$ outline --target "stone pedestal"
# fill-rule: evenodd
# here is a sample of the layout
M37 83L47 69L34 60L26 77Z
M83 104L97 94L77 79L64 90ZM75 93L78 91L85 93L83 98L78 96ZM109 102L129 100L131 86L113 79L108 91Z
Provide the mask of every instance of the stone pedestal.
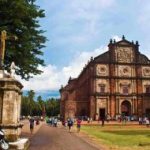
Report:
M28 150L29 148L29 140L25 138L21 138L23 139L19 139L15 142L9 142L10 149L13 150Z
M19 136L21 133L21 129L23 125L20 122L21 101L21 94L22 94L21 90L23 86L22 85L20 82L12 78L5 78L5 76L4 75L1 79L0 77L0 125L2 128L4 130L6 139L10 142L13 142L18 140ZM1 75L3 74L2 72Z

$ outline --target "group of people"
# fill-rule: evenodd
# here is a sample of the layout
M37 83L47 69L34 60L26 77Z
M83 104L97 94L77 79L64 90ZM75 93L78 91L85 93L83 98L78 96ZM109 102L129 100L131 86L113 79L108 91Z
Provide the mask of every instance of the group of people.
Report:
M51 125L49 126L57 127L58 123L58 118L54 117L51 117L49 118L45 121L49 124Z
M139 125L143 125L144 123L148 128L150 124L150 119L147 117L139 117Z
M93 119L89 117L87 119L87 123L92 123Z
M77 132L81 132L80 131L82 119L80 118L77 119L69 118L67 120L62 123L65 127L68 127L70 133L71 131L71 129L76 122L77 129ZM34 128L34 124L38 125L39 123L39 118L35 118L31 117L30 119L29 117L30 127L30 131L32 135ZM147 117L139 117L139 125L145 124L148 128L150 124L150 119ZM51 126L56 127L57 127L58 122L58 118L54 117L50 117L47 121L47 124L48 122ZM104 126L105 121L109 122L111 119L109 114L108 114L104 117L99 118L99 121L101 121L101 125ZM125 124L127 120L128 120L126 116L120 116L119 118L118 116L118 121L121 122L125 122ZM87 123L91 123L92 121L91 117L90 119L89 117L87 120Z
M81 124L81 119L80 118L76 119L72 118L69 118L63 122L62 121L62 125L65 125L63 126L68 127L69 131L70 133L71 131L71 129L76 122L77 126L77 132L80 132ZM53 127L57 127L59 125L60 121L57 117L50 117L46 119L46 121L49 125Z
M71 132L71 128L72 128L75 122L76 122L77 128L77 132L80 132L81 124L82 121L79 117L77 120L71 119L73 118L68 118L63 124L66 128L68 125L69 132Z

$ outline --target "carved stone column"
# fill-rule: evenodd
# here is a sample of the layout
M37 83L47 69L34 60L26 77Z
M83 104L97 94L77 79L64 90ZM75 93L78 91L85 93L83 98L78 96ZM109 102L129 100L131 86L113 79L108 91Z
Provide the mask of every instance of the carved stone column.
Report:
M21 129L22 125L20 122L21 101L21 94L22 94L21 90L23 86L22 85L20 82L14 79L10 78L0 78L0 127L4 130L6 138L9 142L17 141L16 140L18 139L21 132Z

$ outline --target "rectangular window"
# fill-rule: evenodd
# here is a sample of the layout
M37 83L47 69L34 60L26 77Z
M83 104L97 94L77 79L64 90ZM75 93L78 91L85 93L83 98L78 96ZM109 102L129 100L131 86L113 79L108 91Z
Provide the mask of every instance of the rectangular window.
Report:
M128 94L129 93L128 88L128 86L123 86L123 94Z
M150 93L150 86L146 86L146 93Z
M100 84L99 86L100 92L101 93L105 93L105 85Z

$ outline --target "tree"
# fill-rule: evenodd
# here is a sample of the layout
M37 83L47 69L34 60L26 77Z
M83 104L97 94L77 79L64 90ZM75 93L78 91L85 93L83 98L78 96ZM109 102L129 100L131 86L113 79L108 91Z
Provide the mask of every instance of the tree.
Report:
M43 106L45 105L44 101L43 101L41 96L39 96L38 95L37 100L39 111L39 115L42 115Z
M44 113L49 116L58 116L56 115L60 114L60 101L59 99L51 98L47 100L43 100L41 96L38 96L36 100L35 99L35 92L32 90L28 91L28 92L26 96L22 96L22 100L21 115L29 116L27 115L36 116L40 116L44 114L42 113Z
M33 115L33 112L35 104L34 100L35 92L33 90L29 90L31 91L28 91L28 95L29 107L29 114L32 115Z
M60 112L59 113L60 109L60 101L58 99L50 98L52 99L48 99L45 103L46 103L46 112L48 116L57 116Z
M22 96L21 110L21 114L22 116L26 116L30 115L30 105L29 100L27 96Z
M6 48L5 57L4 68L8 70L9 67L12 61L14 61L17 67L16 72L16 74L20 75L23 78L27 80L33 76L34 75L41 74L42 72L38 67L39 65L44 66L44 60L40 57L44 54L41 50L44 46L46 39L43 35L44 31L40 29L40 27L38 19L45 17L44 10L40 9L39 7L35 5L35 0L15 0L11 1L5 0L0 0L0 31L5 30L6 30L8 35L10 36L14 35L18 37L18 40L15 41L11 40L7 40L6 43Z

